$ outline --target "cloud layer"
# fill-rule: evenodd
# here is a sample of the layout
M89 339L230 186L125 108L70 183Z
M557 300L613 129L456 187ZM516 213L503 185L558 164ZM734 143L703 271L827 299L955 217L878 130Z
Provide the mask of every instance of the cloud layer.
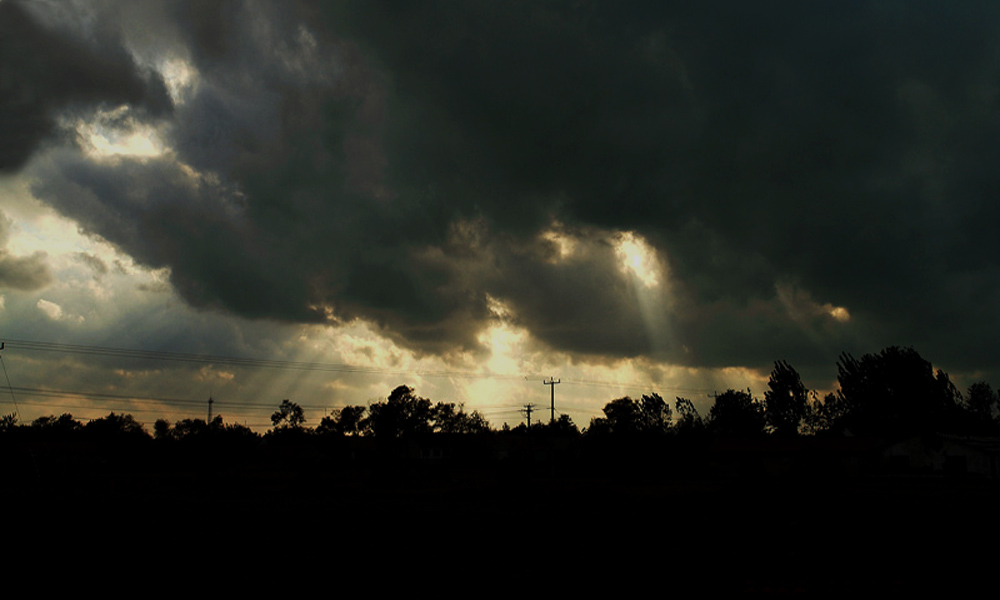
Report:
M643 356L678 364L765 367L780 358L828 367L840 350L871 351L888 344L907 344L964 369L982 369L998 349L994 314L1000 306L995 160L1000 151L999 10L988 3L842 2L828 9L790 1L754 7L745 2L294 2L106 2L41 7L2 1L0 169L27 169L36 196L149 267L169 269L172 286L193 306L288 322L371 322L400 344L434 354L475 348L497 302L542 345L589 360ZM629 234L647 245L659 270L658 285L649 286L623 263L621 241Z

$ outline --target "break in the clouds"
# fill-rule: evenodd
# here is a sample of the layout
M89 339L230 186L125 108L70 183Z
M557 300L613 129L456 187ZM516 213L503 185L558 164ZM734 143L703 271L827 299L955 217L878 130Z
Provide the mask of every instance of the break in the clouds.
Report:
M0 98L0 131L3 135L3 143L0 147L0 173L20 168L39 146L59 134L57 124L59 117L92 105L129 103L138 109L160 112L168 108L166 91L158 74L139 70L114 34L115 26L90 22L95 30L86 35L81 32L59 27L56 23L71 24L84 16L78 12L87 6L83 3L47 4L6 1L0 3ZM36 13L26 9L33 4Z
M1000 9L989 3L848 1L823 6L799 2L390 2L157 1L42 4L0 1L2 168L25 168L36 196L148 267L169 270L171 284L190 305L256 318L305 323L367 322L409 348L438 354L476 348L498 305L540 345L589 360L645 356L677 364L766 366L779 357L828 367L840 350L871 351L888 344L912 345L960 368L983 368L1000 340L994 313L1000 308L995 164L1000 155Z

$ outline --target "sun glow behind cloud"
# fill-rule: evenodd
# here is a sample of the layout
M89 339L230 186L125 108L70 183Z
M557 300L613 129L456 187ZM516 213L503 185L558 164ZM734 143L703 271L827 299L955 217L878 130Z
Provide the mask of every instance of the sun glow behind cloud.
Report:
M516 375L524 371L524 366L518 357L523 357L528 334L524 329L518 328L511 324L513 315L508 306L499 300L488 296L487 301L490 311L495 319L479 336L478 341L489 350L489 358L484 365L485 369L491 373L509 375Z
M159 69L172 101L176 106L185 103L196 90L198 81L197 71L190 63L181 59L173 58L165 60L160 64Z
M812 319L819 317L826 319L832 319L838 323L846 324L851 321L852 317L848 308L830 303L820 303L814 300L808 292L788 283L778 283L776 287L777 298L794 321L805 325Z
M828 314L836 320L840 322L848 322L851 318L850 312L844 307L836 306L837 307L827 304L824 308L828 309Z
M89 119L79 119L71 126L76 132L83 150L89 157L97 159L115 157L153 158L165 154L166 148L155 128L129 118L129 107L123 106L111 111L99 111Z
M577 242L573 237L563 230L561 226L557 223L551 228L543 232L540 237L547 243L552 245L555 251L548 261L555 263L566 259L572 255L576 248Z
M672 343L669 319L673 301L667 281L667 269L665 261L661 259L655 248L651 246L639 235L631 231L620 233L614 240L616 253L622 272L631 278L634 295L643 319L650 348L654 355L666 352Z
M661 272L662 268L657 257L654 249L647 244L643 238L632 232L624 232L617 237L615 251L618 256L623 270L632 274L644 285L648 288L654 288L659 286L661 282Z

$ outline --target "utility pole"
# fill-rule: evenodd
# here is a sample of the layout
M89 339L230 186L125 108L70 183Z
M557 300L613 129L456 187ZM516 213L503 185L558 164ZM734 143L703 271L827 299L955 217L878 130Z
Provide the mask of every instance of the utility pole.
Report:
M535 405L530 403L525 405L521 412L524 413L527 419L527 427L530 432L531 420L531 415L534 410Z
M554 423L555 419L554 414L555 413L554 406L554 385L561 383L561 378L560 380L556 380L550 377L548 381L543 381L543 385L549 385L551 389L550 419L550 424Z

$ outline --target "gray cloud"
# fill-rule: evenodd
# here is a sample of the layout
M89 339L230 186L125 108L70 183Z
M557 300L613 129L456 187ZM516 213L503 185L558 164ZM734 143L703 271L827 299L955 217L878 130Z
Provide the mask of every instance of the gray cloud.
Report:
M10 220L4 213L0 211L0 289L12 289L26 291L39 289L49 284L52 278L46 259L46 254L42 252L37 252L25 257L12 256L6 248L9 238Z
M94 272L94 278L98 280L109 272L109 269L107 265L100 257L84 252L77 252L76 256L80 262L81 262Z
M0 250L0 289L34 290L42 288L51 282L51 276L46 263L46 255L39 252L27 257L14 257Z
M295 321L365 318L414 348L433 352L476 347L476 332L490 317L486 295L503 300L540 342L585 358L644 355L690 364L766 366L777 357L829 365L840 350L873 351L869 345L913 344L970 369L998 349L992 315L1000 305L994 166L1000 130L996 29L1000 15L991 4L883 3L858 0L827 9L789 1L764 8L741 2L690 3L670 2L360 2L312 3L170 2L140 14L122 5L123 29L98 31L78 67L115 74L113 85L95 76L69 78L62 93L41 79L14 108L49 127L52 111L71 101L148 103L152 79L111 49L126 46L185 57L200 75L191 97L162 117L161 130L174 154L162 158L98 163L71 149L50 152L34 166L35 194L151 267L170 267L172 283L189 303L261 318ZM657 248L670 268L670 304L641 308L606 239L615 231L636 231ZM17 40L35 36L50 48L37 59L55 63L78 43L27 21L15 2L0 5L25 23ZM548 260L539 236L558 221L580 236L580 253L564 261ZM49 129L40 125L18 133L3 163L16 167ZM791 298L849 310L850 322L790 302ZM667 342L657 344L649 323L668 330ZM24 65L7 59L4 69L21 74ZM800 295L782 292L791 281Z

